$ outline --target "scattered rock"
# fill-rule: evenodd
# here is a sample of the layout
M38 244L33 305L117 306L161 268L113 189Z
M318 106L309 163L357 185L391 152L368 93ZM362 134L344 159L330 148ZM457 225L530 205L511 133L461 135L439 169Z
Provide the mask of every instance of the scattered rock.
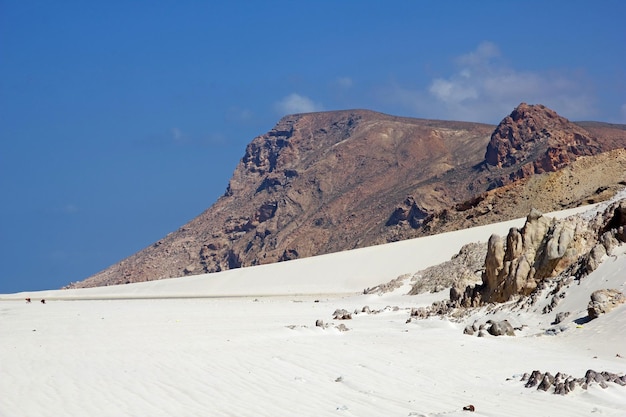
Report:
M351 313L344 309L336 309L334 313L333 314L333 318L337 320L347 320L352 319L352 315Z
M604 289L595 291L591 295L591 300L588 305L587 311L590 319L598 318L601 314L608 313L618 305L626 302L626 297L619 290L613 289Z
M474 406L470 404L471 405L465 406L464 405L463 410L466 411L474 412L475 411L475 407Z
M350 329L342 323L334 327L341 332L349 331Z
M548 391L549 388L553 385L555 378L548 372L546 372L543 376L543 377L537 388L539 390Z
M565 395L575 390L576 386L586 389L593 384L597 384L603 389L608 387L608 383L614 383L621 386L626 386L626 375L621 376L617 374L604 371L599 372L589 369L583 378L578 378L559 372L553 377L548 371L544 374L537 370L533 371L527 379L525 387L530 388L537 386L538 390L548 391L551 389L554 394ZM521 381L525 381L524 377L529 374L525 374Z
M502 335L511 336L516 336L512 325L506 320L497 322L489 321L487 323L492 325L488 329L489 334L496 336L504 336Z
M557 312L555 319L552 324L556 324L554 325L561 323L566 318L570 315L570 312L559 312L558 314Z
M552 327L548 329L546 329L544 333L549 336L554 336L567 330L568 329L567 326L561 326L557 327Z
M404 282L409 276L408 274L404 274L394 279L387 283L380 284L374 287L364 289L363 294L378 294L380 295L391 292L401 287L404 283Z

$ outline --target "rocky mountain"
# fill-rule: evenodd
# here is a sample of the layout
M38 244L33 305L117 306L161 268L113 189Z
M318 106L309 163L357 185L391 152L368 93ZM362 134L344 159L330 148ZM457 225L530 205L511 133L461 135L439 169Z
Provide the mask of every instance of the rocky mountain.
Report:
M377 244L525 216L533 207L546 212L607 199L625 185L626 159L626 130L624 126L592 122L574 124L544 106L522 103L496 127L484 124L403 118L362 110L326 112L293 115L283 118L271 131L254 139L248 146L223 196L200 216L147 248L72 287L100 286L198 274L305 257Z

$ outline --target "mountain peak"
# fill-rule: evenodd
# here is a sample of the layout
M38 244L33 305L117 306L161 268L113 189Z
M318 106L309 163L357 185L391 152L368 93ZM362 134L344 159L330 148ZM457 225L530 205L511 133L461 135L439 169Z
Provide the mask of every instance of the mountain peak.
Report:
M584 129L558 114L554 111L540 104L532 105L521 103L506 117L499 124L491 136L485 155L485 161L488 165L499 168L503 168L509 178L502 178L500 185L535 174L546 172L553 172L561 168L580 156L593 155L601 152L601 147L593 137Z

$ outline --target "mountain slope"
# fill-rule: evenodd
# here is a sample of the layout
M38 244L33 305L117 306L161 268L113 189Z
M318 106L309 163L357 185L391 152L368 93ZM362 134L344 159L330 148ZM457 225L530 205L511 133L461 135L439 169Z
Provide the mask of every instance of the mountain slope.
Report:
M609 198L623 179L626 155L618 153L608 159L612 164L609 172L593 181L565 181L563 187L545 196L545 184L559 182L554 176L556 170L569 166L581 155L594 156L623 145L621 133L612 136L606 133L623 130L600 125L595 135L544 107L522 104L495 129L490 125L402 118L361 110L299 114L285 117L269 132L254 139L248 146L224 194L213 206L178 230L145 249L83 282L71 284L77 287L119 284L210 272L311 256L465 227L524 216L525 205L515 202L503 203L518 193L533 206L545 202L539 209L547 211L577 206L591 199ZM595 162L587 162L590 172Z

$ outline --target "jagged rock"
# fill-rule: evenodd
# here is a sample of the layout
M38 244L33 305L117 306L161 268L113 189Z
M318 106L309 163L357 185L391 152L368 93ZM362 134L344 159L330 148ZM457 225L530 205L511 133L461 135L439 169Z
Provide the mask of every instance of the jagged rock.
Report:
M522 229L511 228L505 242L499 235L492 235L488 241L482 283L473 287L468 286L463 292L458 288L453 288L450 293L450 301L457 306L471 306L493 302L504 302L515 296L528 296L543 285L544 280L554 277L568 268L572 268L572 274L579 278L594 270L606 254L605 246L612 247L622 242L625 218L621 217L626 207L626 202L618 202L610 206L602 213L591 219L584 219L576 216L560 220L549 219L536 210L530 212ZM560 301L562 294L555 294L550 303L544 309L544 313L549 313Z
M492 180L493 185L503 185L529 176L534 174L555 171L582 155L592 155L601 151L600 145L587 131L542 105L529 105L523 102L507 117L499 124L492 135L485 154L485 162L490 165L505 169L501 176ZM537 152L541 155L538 159Z
M601 314L608 313L618 305L626 302L626 297L619 290L613 289L604 289L595 291L591 295L591 300L588 305L587 311L590 319L598 318Z
M346 310L344 309L337 309L333 314L333 318L337 320L347 320L352 319L352 314Z
M497 235L492 235L489 240L483 276L482 298L483 302L501 302L506 301L516 294L529 295L537 286L537 280L551 275L556 264L566 250L572 235L568 228L558 227L554 228L552 220L542 216L540 212L533 209L527 217L527 221L522 229L512 228L507 236L505 249L504 241ZM553 233L546 238L549 229Z
M555 319L552 324L558 324L562 322L566 318L570 315L570 312L560 312L556 314Z
M408 223L412 228L416 229L420 227L429 214L427 209L419 206L414 197L410 196L409 195L402 205L397 207L386 222L385 226L391 226L399 224L402 222Z
M526 373L520 381L527 381L524 387L529 388L536 386L538 390L548 391L553 386L553 394L565 395L575 390L577 385L586 390L593 384L597 384L603 389L608 387L608 383L614 383L621 386L626 386L626 375L621 376L617 374L605 371L599 372L589 369L583 378L578 378L559 372L553 377L548 371L544 374L537 370L533 371L528 378Z
M554 381L555 378L548 372L546 372L543 376L543 377L537 388L539 390L548 391L549 388L553 385Z
M539 370L534 370L530 375L525 385L526 388L530 388L535 386L539 384L543 380L544 376Z
M414 317L422 319L430 316L430 313L428 309L424 307L417 307L419 308L415 308L411 309L411 317Z
M596 244L589 253L586 258L587 261L586 266L586 272L589 273L593 272L598 267L602 260L607 254L605 246L601 244Z
M318 327L324 327L324 323L323 320L319 319L317 319L315 323L315 326Z

